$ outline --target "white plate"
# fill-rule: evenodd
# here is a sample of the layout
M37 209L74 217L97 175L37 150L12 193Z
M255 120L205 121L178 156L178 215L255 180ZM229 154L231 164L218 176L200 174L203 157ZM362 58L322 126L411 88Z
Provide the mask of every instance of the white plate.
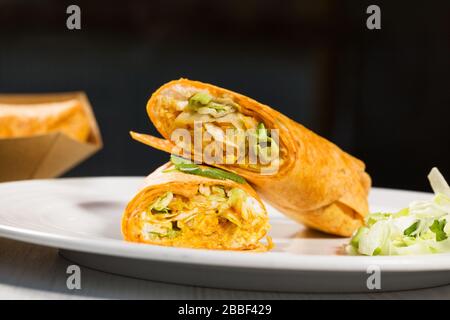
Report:
M349 240L325 235L308 230L286 218L274 209L268 206L272 227L271 234L275 243L275 249L267 253L234 252L175 248L123 242L120 231L120 222L123 209L142 183L143 178L127 177L104 177L25 181L0 184L0 236L36 244L60 248L63 256L79 264L102 270L145 279L203 286L255 290L342 292L368 291L367 282L371 274L368 270L380 269L381 290L395 290L436 286L450 283L450 254L400 257L383 257L345 256L341 247ZM374 188L370 195L371 210L398 210L413 200L428 199L432 195L424 193ZM375 278L371 277L368 283L375 283Z

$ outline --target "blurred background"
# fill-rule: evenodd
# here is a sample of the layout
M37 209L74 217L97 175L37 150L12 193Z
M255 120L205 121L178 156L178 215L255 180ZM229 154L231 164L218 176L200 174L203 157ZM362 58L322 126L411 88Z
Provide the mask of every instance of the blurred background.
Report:
M69 172L66 176L145 175L167 160L168 155L130 140L129 129L156 134L145 112L145 105L152 92L165 82L182 77L208 82L242 93L271 106L339 145L345 150L364 160L376 186L423 190L429 190L426 175L432 166L438 166L450 180L450 1L354 1L316 0L266 1L250 0L204 1L200 0L168 1L125 1L121 2L44 0L38 1L0 0L0 93L71 91L85 90L93 106L104 140L104 148L97 154ZM71 4L80 5L82 29L71 31L66 28L66 7ZM381 30L367 30L366 25L366 9L371 3L381 6Z

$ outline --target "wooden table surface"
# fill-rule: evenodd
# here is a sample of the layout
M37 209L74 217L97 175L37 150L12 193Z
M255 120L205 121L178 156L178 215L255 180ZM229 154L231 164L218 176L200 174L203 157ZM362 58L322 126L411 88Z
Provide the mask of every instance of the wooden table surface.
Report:
M398 292L359 294L323 294L260 292L216 289L169 284L136 279L106 273L81 267L82 281L82 288L78 290L69 290L66 285L67 276L66 269L71 263L61 257L56 249L19 242L0 238L0 299L226 299L333 299L450 299L450 285L429 289Z

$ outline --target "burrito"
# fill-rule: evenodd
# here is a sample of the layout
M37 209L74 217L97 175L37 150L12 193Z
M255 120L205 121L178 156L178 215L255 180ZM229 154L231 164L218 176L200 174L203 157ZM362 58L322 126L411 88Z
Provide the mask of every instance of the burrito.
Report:
M172 158L173 163L167 163L148 176L143 187L129 203L126 208L122 220L122 232L125 240L135 242L167 246L210 249L266 251L272 247L272 242L268 236L266 241L262 242L270 227L266 210L258 195L244 179L234 174L219 169L196 165L180 158Z
M60 132L78 141L83 142L87 141L90 133L90 124L81 104L76 98L64 101L46 103L24 104L10 104L0 103L0 138L13 138L26 137L54 132Z
M328 233L343 236L349 236L361 225L368 210L367 198L371 183L370 177L365 171L365 163L341 150L334 144L268 106L240 94L212 85L185 79L181 79L164 84L152 95L147 105L147 112L151 120L164 139L142 134L130 132L134 139L163 151L189 156L192 160L206 162L211 165L228 170L244 177L266 201L293 219L315 229ZM215 149L209 162L204 160L204 151L219 144L224 147ZM176 135L181 130L190 134L187 138ZM220 162L215 160L217 153L224 156ZM196 142L199 133L204 138L201 143Z

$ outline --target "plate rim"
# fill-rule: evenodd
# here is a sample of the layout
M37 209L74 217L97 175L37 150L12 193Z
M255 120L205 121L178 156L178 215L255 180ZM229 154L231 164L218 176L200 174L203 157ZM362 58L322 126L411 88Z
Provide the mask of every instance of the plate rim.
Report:
M0 237L60 249L126 258L157 261L171 263L198 265L209 267L217 267L294 271L353 272L366 272L370 266L379 266L383 272L403 272L450 271L450 253L427 255L397 256L378 256L374 257L364 256L294 254L286 252L244 252L168 247L126 242L122 240L108 239L84 239L76 236L56 234L0 224ZM67 180L97 180L120 179L126 180L133 179L137 180L143 178L136 176L106 176L102 177L75 177L52 179L31 180L0 183L0 189L6 185L24 184L53 183L63 182ZM371 191L380 192L390 192L413 193L425 195L431 195L431 193L407 190L373 187Z

